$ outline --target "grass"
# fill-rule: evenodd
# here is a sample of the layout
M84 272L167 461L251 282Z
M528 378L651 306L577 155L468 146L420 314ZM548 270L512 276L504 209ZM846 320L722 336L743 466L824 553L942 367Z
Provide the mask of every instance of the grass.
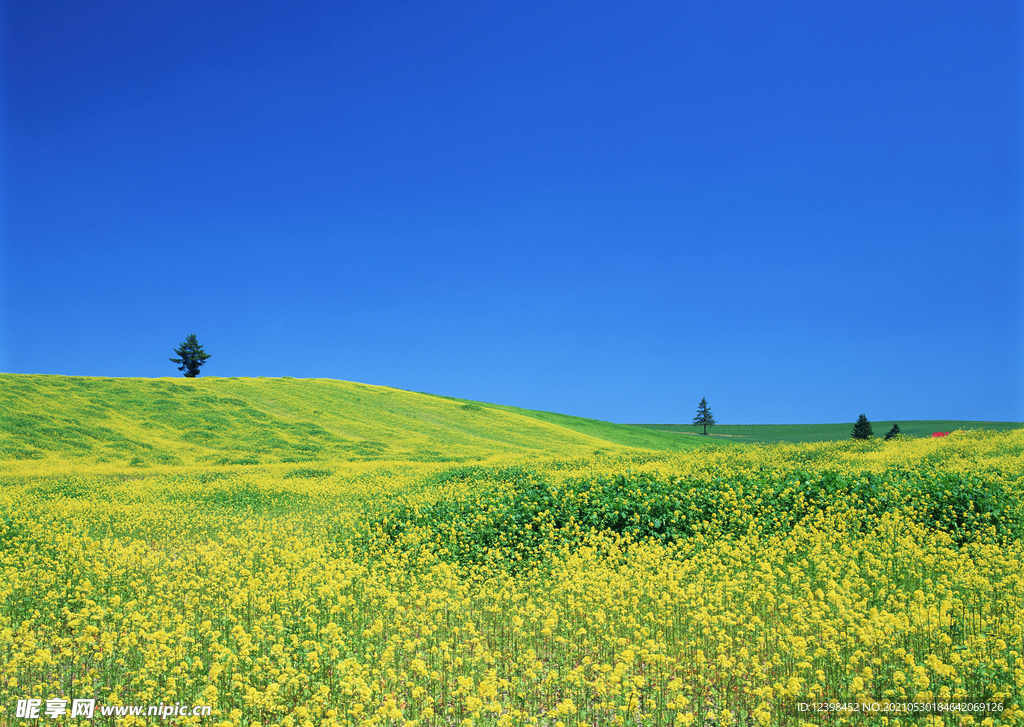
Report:
M111 378L0 374L0 461L36 468L42 463L121 467L225 466L390 461L472 463L507 455L572 456L615 453L629 450L688 451L700 446L752 443L839 441L849 439L852 423L801 425L717 425L703 438L691 424L618 424L580 417L335 380L280 378ZM999 431L1024 427L1024 423L949 421L899 421L902 434L926 438L936 431L984 429ZM882 436L895 422L873 422L876 435Z
M674 431L664 432L652 426L613 423L592 419L544 411L524 409L519 407L443 397L466 404L515 414L551 424L588 436L597 438L623 446L665 451L687 451L695 445L691 440L682 438Z
M518 410L351 382L317 379L141 378L105 378L0 374L0 461L28 463L34 468L43 462L142 467L220 466L359 461L479 462L497 456L525 454L564 456L622 451L623 447L691 449L703 443L636 428Z
M847 423L801 424L716 425L708 428L708 439L740 443L769 443L784 442L793 443L850 440L854 422ZM935 432L948 432L960 430L978 430L1001 431L1024 428L1024 422L1001 422L946 420L904 420L900 421L871 421L875 437L883 437L895 423L899 425L901 434L912 437L929 437ZM664 435L673 436L701 435L702 428L683 424L635 424L629 426L654 431Z

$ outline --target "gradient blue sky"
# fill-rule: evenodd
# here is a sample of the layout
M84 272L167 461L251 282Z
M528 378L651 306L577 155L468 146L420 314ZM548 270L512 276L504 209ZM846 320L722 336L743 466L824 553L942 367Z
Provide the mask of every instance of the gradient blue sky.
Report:
M201 2L160 3L15 0L3 3L3 244L0 250L0 371L97 376L180 376L168 356L192 332L212 355L202 375L336 378L622 422L690 422L703 396L721 423L802 423L897 419L1024 420L1024 16L1021 2L698 3L668 2L355 2L333 3Z

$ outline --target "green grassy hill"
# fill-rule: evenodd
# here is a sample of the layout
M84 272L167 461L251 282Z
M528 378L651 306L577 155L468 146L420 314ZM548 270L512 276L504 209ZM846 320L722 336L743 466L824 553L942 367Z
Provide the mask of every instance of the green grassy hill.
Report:
M661 431L653 425L618 424L592 419L537 410L530 410L517 407L445 397L437 397L466 404L513 413L565 428L582 434L624 446L658 450L687 450L699 445L711 443L706 441L695 443L691 438L678 436L678 432L670 431ZM728 441L716 441L715 444L730 444Z
M709 428L708 436L698 438L741 443L808 442L850 440L853 421L845 423L788 425L717 425ZM913 420L909 421L871 421L875 437L883 437L895 423L899 425L901 434L913 437L929 437L935 432L946 432L958 430L981 429L997 431L1024 428L1024 422L997 422L942 420ZM691 425L673 424L640 424L631 426L658 432L664 435L690 439L696 438L702 430Z
M74 377L43 375L0 374L0 466L20 464L146 466L234 465L342 461L470 462L506 455L579 456L637 448L652 450L686 450L702 446L759 442L806 442L849 439L852 423L808 425L717 425L709 437L697 436L693 426L664 424L628 425L330 379L180 377L155 379ZM1002 430L1024 427L1024 423L943 421L899 421L901 432L910 436L930 436L932 432L980 428ZM894 422L872 422L876 436L882 436Z
M328 461L477 461L498 455L515 454L578 456L630 446L661 449L693 448L704 443L634 427L466 401L344 381L316 379L220 378L103 378L42 375L0 374L0 461L152 466L257 464Z

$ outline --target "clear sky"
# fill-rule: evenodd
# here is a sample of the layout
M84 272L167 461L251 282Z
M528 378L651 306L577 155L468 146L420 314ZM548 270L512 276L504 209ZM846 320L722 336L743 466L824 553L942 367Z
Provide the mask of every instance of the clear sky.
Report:
M805 423L900 419L1024 420L1024 16L1021 2L557 2L179 2L10 0L3 4L3 244L0 248L0 371L95 376L178 377L171 350L193 332L211 355L202 375L336 378L622 422L690 422L703 396L720 423Z

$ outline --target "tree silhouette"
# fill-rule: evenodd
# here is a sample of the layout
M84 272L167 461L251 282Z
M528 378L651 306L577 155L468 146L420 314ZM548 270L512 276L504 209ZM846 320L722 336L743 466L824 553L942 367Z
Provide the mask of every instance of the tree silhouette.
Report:
M168 359L174 363L181 364L178 371L183 371L185 377L193 378L198 376L200 368L210 356L210 354L205 353L202 347L197 340L195 334L190 334L180 346L173 351L180 357Z
M705 398L703 398L699 404L697 416L694 418L693 423L696 426L703 426L704 428L703 434L707 435L707 426L716 424Z
M861 414L854 426L851 436L854 438L867 440L873 436L873 431L870 423L864 414Z
M898 424L894 424L893 426L885 436L884 434L884 440L889 440L900 434L900 430Z

